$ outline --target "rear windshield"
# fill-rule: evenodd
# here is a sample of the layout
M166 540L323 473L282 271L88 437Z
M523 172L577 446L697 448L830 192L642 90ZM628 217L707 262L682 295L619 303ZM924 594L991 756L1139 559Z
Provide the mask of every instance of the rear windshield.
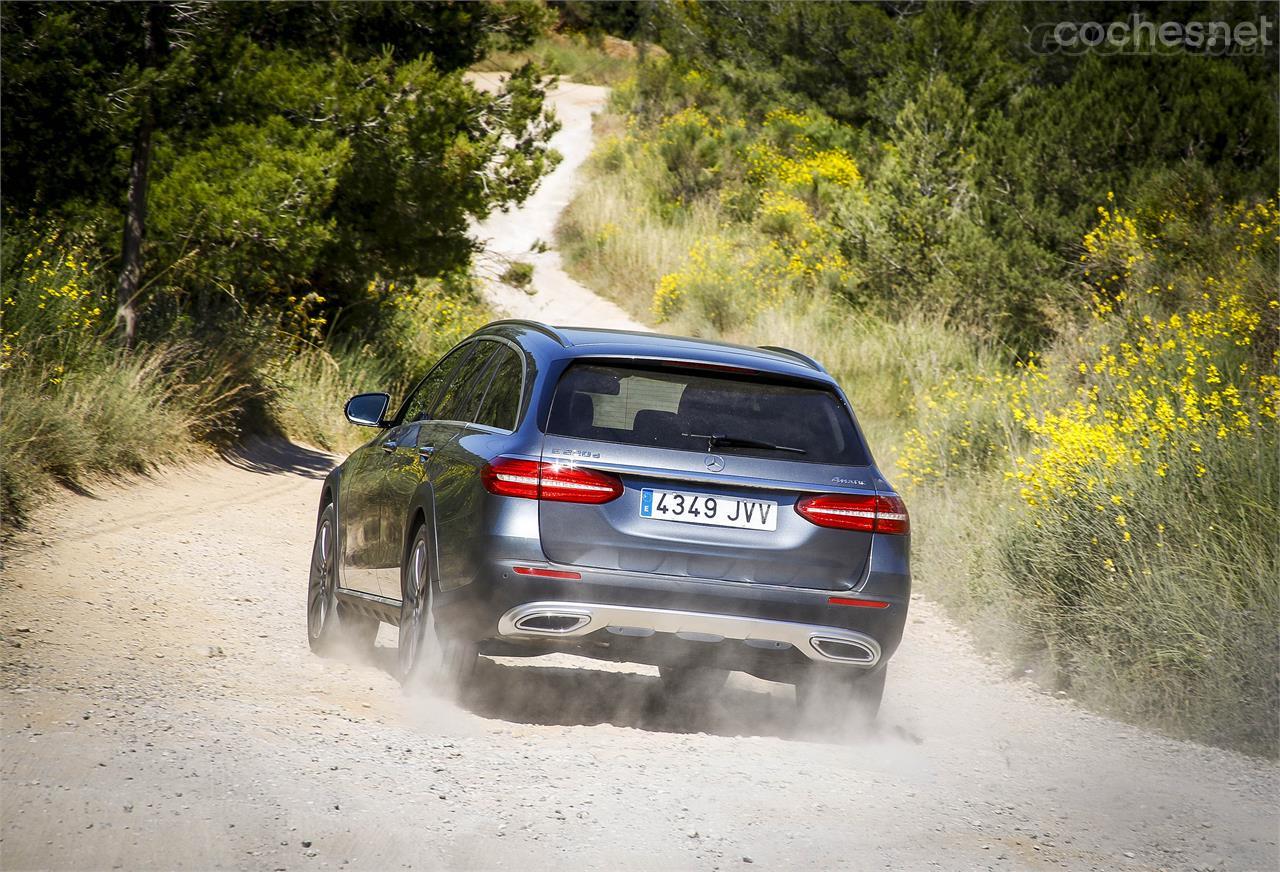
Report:
M556 388L547 430L550 434L626 444L705 452L728 453L848 466L868 465L868 458L847 411L835 393L822 387L808 387L791 383L769 383L750 378L690 369L577 363L568 368Z

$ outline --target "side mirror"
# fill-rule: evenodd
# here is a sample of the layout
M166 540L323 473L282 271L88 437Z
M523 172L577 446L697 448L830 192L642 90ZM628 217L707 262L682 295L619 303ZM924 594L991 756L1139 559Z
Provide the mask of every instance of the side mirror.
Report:
M385 393L362 393L354 396L347 401L344 407L344 413L348 421L358 426L373 427L384 427L384 417L390 402L390 396Z

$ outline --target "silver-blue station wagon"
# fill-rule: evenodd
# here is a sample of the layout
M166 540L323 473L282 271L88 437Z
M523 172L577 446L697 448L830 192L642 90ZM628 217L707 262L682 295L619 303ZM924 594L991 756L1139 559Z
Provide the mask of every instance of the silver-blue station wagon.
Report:
M796 686L798 700L863 720L875 716L883 692L887 663L900 642L910 598L909 521L904 503L877 469L845 394L819 363L797 352L635 332L553 327L526 321L498 321L474 333L438 361L393 411L386 393L359 394L346 403L347 418L377 433L333 471L322 486L306 613L311 646L371 645L381 622L399 626L398 668L405 683L426 679L458 689L474 679L478 655L534 656L557 651L658 667L665 690L699 700L718 690L731 670Z

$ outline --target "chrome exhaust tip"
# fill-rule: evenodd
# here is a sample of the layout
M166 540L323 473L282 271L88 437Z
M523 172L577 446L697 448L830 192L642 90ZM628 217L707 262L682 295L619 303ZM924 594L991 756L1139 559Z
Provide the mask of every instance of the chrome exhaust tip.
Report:
M545 611L537 611L522 616L514 622L514 628L526 632L553 635L563 635L572 633L582 627L590 621L590 615Z
M827 659L842 662L872 665L879 659L879 652L868 645L858 641L818 636L812 636L809 641L814 650Z

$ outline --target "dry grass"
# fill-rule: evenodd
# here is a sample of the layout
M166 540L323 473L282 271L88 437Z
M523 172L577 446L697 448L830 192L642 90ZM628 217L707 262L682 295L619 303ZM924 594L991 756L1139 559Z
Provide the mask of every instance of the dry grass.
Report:
M576 82L595 85L614 86L632 76L641 51L638 45L606 35L598 46L594 44L586 37L578 34L551 34L540 39L531 48L516 52L497 52L489 55L473 68L477 72L512 72L531 60L549 73ZM645 50L650 53L661 50L648 45Z
M675 221L664 220L654 213L641 181L634 175L609 175L609 184L587 184L564 212L557 228L557 243L575 277L624 308L644 323L653 323L652 298L658 278L681 267L696 241L714 232L721 222L713 207L702 204L680 214ZM597 134L605 142L593 161L594 172L607 175L612 159L609 142L617 124L617 118L606 116L597 122Z
M27 361L4 372L0 440L3 482L0 488L0 516L10 522L22 522L42 493L55 483L76 488L85 487L93 477L118 472L143 472L158 465L190 458L204 446L233 436L239 409L252 391L239 381L234 364L210 360L189 345L156 345L127 355L102 348L81 355L76 368L64 371L37 361Z
M276 362L269 371L276 390L270 411L276 424L293 439L337 452L351 451L367 438L369 433L346 422L342 407L346 399L357 393L383 391L399 395L407 381L406 377L365 346L332 349L314 348Z

